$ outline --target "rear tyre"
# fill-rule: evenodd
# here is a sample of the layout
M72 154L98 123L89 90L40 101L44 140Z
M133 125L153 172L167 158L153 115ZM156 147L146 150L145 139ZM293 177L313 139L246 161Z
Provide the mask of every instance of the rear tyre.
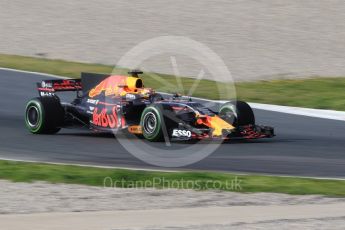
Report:
M223 105L222 106L219 111L219 116L229 123L235 126L255 125L255 117L253 111L249 105L245 102L241 101L231 101L229 102L228 102Z
M25 122L26 126L31 133L36 134L53 134L59 132L60 128L63 123L64 115L64 110L60 103L58 99L53 97L37 97L39 98L34 98L29 101L26 106L25 118Z
M155 106L150 106L146 107L142 113L141 117L141 121L140 124L142 128L143 136L146 139L153 142L162 141L164 137L162 129L162 114L160 109Z

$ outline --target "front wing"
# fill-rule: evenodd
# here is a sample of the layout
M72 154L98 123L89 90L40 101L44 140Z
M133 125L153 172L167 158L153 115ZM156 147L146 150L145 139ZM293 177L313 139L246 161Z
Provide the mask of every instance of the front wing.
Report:
M266 126L252 125L240 126L234 129L230 130L223 129L221 136L212 136L212 129L200 129L189 126L182 125L177 128L172 130L171 136L172 140L189 140L196 139L194 140L211 139L225 140L236 139L252 139L267 138L271 138L275 136L273 127Z

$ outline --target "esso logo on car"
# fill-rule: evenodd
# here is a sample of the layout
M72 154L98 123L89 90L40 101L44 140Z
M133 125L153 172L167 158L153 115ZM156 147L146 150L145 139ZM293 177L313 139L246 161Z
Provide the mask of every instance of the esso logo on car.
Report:
M191 137L192 135L191 131L186 130L182 130L174 129L172 135L174 137Z

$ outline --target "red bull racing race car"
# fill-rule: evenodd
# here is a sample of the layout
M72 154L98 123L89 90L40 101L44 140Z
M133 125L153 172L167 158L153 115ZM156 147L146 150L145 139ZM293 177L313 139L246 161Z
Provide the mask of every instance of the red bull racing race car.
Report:
M36 134L51 134L56 133L62 128L85 128L97 131L114 132L124 131L143 137L149 141L160 141L166 138L173 140L209 139L223 139L242 138L247 139L268 138L274 136L274 128L256 125L253 111L247 103L240 101L230 101L221 105L217 111L205 106L202 102L194 100L177 95L163 96L150 88L145 88L142 80L139 76L142 72L135 70L129 72L129 76L82 73L80 79L46 80L36 84L40 96L30 100L26 105L25 122L29 132ZM62 102L57 94L62 91L76 91L76 98L71 102Z

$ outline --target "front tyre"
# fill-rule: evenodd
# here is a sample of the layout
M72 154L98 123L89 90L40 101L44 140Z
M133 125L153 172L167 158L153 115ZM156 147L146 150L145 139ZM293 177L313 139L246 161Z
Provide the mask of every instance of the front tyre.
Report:
M64 111L58 99L53 97L37 97L39 98L34 98L29 101L26 106L25 117L25 122L26 126L31 133L36 134L52 134L57 133L60 129L61 124L62 126L64 115Z
M162 129L162 114L160 109L155 106L147 106L142 113L141 117L141 121L140 124L142 129L143 137L149 141L155 142L160 141L162 141L164 137Z

